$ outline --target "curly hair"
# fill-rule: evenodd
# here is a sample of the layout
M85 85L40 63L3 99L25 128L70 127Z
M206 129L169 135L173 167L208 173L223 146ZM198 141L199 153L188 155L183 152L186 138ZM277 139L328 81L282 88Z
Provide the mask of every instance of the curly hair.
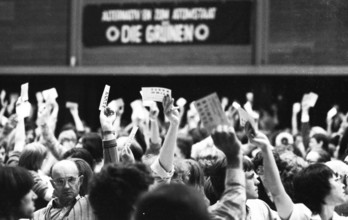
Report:
M103 167L103 169L93 177L90 183L89 199L94 212L99 219L109 220L113 219L128 220L133 210L133 206L140 195L148 190L149 186L153 183L153 179L149 171L145 165L140 163L133 164L109 164Z
M317 214L321 213L322 209L322 205L325 204L324 198L329 194L331 189L329 179L333 177L334 173L329 167L323 164L312 164L302 170L296 175L295 175L293 183L294 187L294 194L297 202L303 203L305 205L314 213L312 214Z

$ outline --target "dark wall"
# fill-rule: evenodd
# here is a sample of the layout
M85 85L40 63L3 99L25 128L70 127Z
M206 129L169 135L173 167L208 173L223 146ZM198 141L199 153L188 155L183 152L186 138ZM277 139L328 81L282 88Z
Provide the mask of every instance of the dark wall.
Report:
M32 0L28 1L18 0L0 0L0 65L66 65L67 61L69 36L68 30L69 26L69 9L70 1L66 0L61 0L57 1L51 0Z

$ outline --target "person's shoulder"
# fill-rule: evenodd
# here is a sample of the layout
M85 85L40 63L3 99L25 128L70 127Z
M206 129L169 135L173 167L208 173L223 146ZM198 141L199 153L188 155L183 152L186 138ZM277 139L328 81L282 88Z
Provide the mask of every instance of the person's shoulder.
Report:
M289 220L304 219L304 220L315 219L308 207L301 203L298 203L294 204L293 210L289 218Z
M46 213L47 207L44 207L44 208L37 210L33 213L33 217L32 220L39 220L44 219L44 217Z
M263 200L257 199L247 199L246 204L249 206L265 206L269 207L268 206Z

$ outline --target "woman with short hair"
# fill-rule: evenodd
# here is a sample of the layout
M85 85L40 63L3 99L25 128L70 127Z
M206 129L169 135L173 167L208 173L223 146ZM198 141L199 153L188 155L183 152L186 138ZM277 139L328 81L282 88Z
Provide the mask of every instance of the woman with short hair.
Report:
M19 167L0 167L0 193L1 197L0 202L0 220L16 220L22 218L31 218L35 209L34 202L36 198L35 194L32 190L34 183L32 178L29 172L23 168Z

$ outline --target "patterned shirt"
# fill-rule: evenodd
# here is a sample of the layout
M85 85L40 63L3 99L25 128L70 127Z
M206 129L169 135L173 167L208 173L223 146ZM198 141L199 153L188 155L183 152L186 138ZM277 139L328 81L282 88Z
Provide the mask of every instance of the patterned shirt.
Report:
M70 206L61 208L56 206L56 199L51 200L47 206L48 207L38 210L34 213L33 220L96 220L96 217L93 212L89 202L88 197L84 196L84 197L77 196L75 200Z

